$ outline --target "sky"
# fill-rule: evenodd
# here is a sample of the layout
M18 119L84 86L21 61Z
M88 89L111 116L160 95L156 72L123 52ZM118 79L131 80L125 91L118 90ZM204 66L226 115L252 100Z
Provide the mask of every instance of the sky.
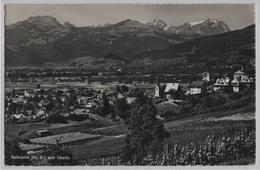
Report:
M179 4L163 5L149 4L151 5L133 4L68 4L45 5L33 4L8 4L5 9L6 15L5 21L7 25L20 21L26 20L29 16L51 16L56 18L59 22L63 23L67 21L76 26L86 26L95 25L93 26L102 25L108 23L113 24L126 19L130 19L137 20L143 23L151 22L155 19L163 19L168 25L177 26L187 22L199 21L210 18L221 20L228 24L231 30L239 29L255 23L254 12L254 4L223 4L193 5L183 5Z

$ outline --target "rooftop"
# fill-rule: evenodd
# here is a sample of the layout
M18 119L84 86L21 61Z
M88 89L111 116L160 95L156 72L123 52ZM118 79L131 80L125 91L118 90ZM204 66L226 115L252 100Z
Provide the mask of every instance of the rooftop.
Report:
M170 91L171 90L177 91L180 84L181 83L167 83L166 86L165 91L166 93Z
M239 70L234 73L235 74L245 74L243 71Z
M190 85L190 87L202 87L205 82L203 81L193 81Z

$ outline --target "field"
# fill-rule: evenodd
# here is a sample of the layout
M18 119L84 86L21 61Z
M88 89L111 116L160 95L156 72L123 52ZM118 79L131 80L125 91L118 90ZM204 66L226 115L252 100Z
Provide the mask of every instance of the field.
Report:
M35 89L38 83L39 84L40 84L42 88L52 88L71 87L82 87L89 88L97 90L111 89L114 90L118 84L120 86L122 85L126 85L123 83L121 84L117 82L115 83L106 83L102 84L99 82L93 82L89 84L90 83L84 82L65 82L59 83L47 81L45 82L5 82L5 90L22 89ZM150 89L154 89L155 85L153 84L138 84L134 85L132 84L128 84L129 87L142 88Z
M19 137L24 138L33 138L37 137L35 133L36 131L46 129L51 130L52 134L59 134L71 132L77 132L87 130L93 128L97 128L109 126L114 125L118 124L117 123L107 120L103 119L105 120L97 121L89 121L89 120L78 122L70 122L67 124L60 124L62 123L54 124L50 124L43 122L36 123L16 124L5 124L5 136L10 139Z
M214 134L216 138L226 137L231 136L234 131L240 131L244 128L254 131L255 126L255 122L254 115L252 116L252 113L243 113L242 117L247 117L247 119L243 120L230 119L230 116L223 116L222 119L209 119L205 117L197 116L185 119L186 120L179 120L168 122L164 124L166 128L170 133L170 137L168 141L169 144L187 144L191 142L195 143L200 141L205 138L209 135ZM86 159L97 158L101 158L118 155L125 144L123 135L126 130L126 126L120 125L122 126L114 126L114 127L97 130L97 134L104 134L111 136L105 140L94 142L79 146L78 148L75 148L74 152L73 152L76 158ZM251 119L248 119L248 114L251 115ZM248 162L252 161L251 159L247 159ZM119 135L116 137L112 135Z

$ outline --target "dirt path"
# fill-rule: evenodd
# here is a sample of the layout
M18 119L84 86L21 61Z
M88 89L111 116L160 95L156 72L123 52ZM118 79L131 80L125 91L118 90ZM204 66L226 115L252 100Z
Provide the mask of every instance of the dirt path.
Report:
M102 130L116 127L122 126L122 124L118 124L120 125L115 125L103 127L94 129L92 130L95 131Z

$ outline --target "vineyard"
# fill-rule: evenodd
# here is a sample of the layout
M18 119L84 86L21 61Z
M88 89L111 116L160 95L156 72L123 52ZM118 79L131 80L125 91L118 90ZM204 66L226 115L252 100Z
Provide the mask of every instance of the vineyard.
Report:
M164 146L164 150L162 154L155 159L148 156L143 160L143 164L148 166L152 165L161 166L168 166L166 165L175 166L179 166L192 165L190 166L199 165L217 165L222 164L229 161L238 161L246 159L255 159L255 150L256 146L255 139L255 129L247 128L243 128L238 130L230 132L228 136L223 137L218 137L213 133L209 135L204 139L195 143L193 142L184 145L182 144L172 144L166 143ZM93 159L88 159L82 162L82 164L89 165L131 165L129 164L123 164L121 160L122 156L118 155L116 156Z

